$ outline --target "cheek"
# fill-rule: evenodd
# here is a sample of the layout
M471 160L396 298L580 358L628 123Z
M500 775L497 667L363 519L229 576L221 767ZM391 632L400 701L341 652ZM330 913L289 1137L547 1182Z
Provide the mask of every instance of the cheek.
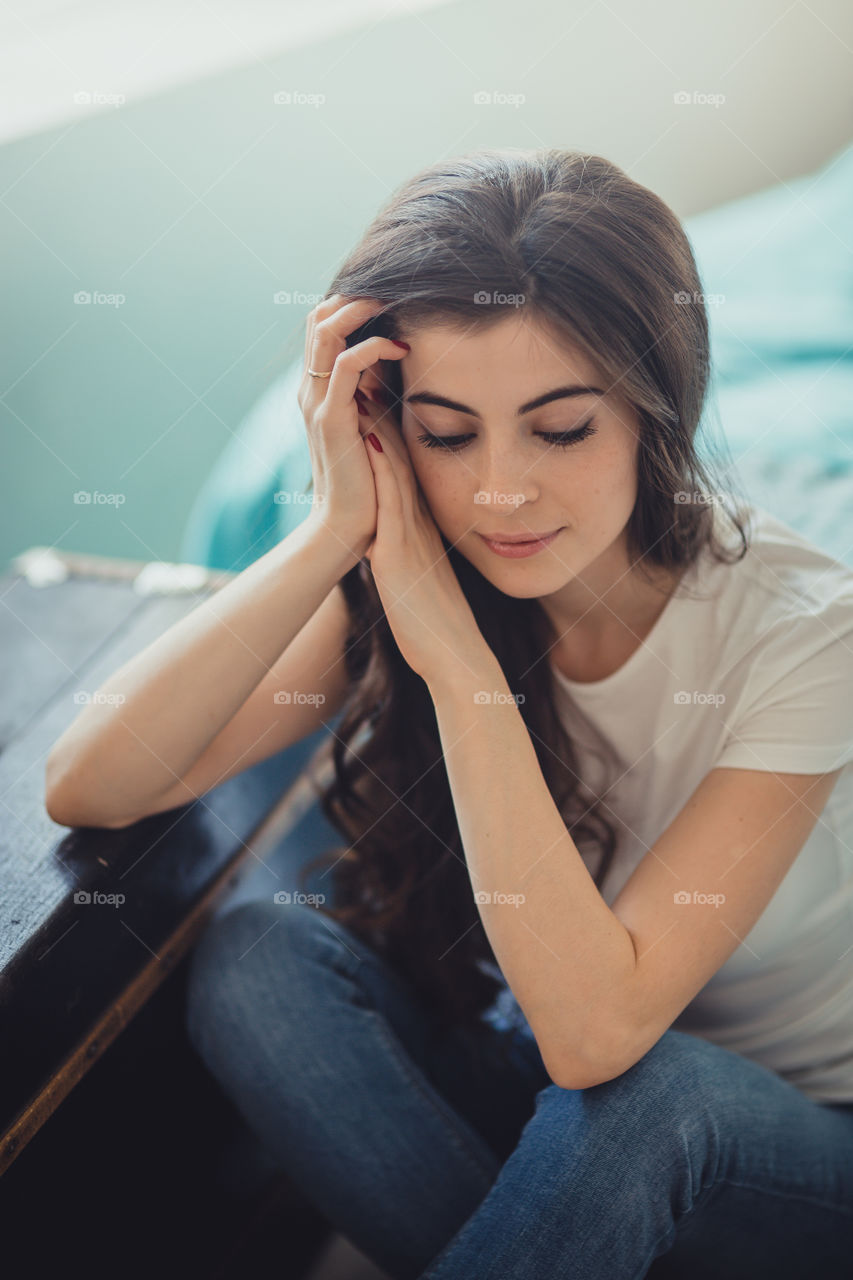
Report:
M605 498L610 506L618 505L623 501L631 501L636 491L636 469L632 451L626 444L614 444L555 468L552 473L554 480L580 499L599 505Z

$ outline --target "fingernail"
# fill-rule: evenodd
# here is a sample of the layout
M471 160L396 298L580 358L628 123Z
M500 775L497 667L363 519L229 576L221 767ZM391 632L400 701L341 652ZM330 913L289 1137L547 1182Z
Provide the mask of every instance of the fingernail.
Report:
M377 436L373 432L369 432L366 437L376 451L383 452L382 446Z
M400 340L392 339L391 340L394 344L406 350L411 350L410 344Z

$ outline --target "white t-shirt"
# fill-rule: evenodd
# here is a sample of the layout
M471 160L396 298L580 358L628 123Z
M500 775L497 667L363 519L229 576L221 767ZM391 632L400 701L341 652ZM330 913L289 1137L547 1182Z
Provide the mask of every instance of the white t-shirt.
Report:
M611 676L588 683L570 680L556 670L558 707L576 747L581 778L597 797L607 780L618 779L607 799L619 843L601 894L610 905L639 862L713 767L823 774L846 765L815 828L750 933L672 1025L759 1061L818 1101L853 1102L853 767L853 572L763 509L751 506L751 550L735 565L719 564L706 550L684 577L642 645ZM715 507L715 523L728 544L740 545L724 512ZM594 850L581 851L593 875L599 860Z

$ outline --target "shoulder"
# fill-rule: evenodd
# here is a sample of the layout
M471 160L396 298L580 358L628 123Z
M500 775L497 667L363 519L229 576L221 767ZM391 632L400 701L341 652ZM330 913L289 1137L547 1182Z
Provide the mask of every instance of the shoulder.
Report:
M749 640L751 649L771 647L790 652L792 646L804 646L807 652L822 648L853 631L853 567L839 561L761 506L749 506L748 548L741 559L730 565L722 563L705 554L698 577L699 585L709 588L708 595L720 623L739 641Z

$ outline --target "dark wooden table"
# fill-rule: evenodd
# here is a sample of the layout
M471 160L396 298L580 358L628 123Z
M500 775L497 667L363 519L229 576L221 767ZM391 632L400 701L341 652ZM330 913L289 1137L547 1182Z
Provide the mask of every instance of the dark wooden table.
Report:
M144 562L124 562L89 556L42 554L36 549L17 560L0 582L0 722L2 729L0 788L0 1174L8 1169L59 1105L183 959L215 911L249 871L296 826L315 800L301 771L326 730L249 769L187 806L150 817L124 830L58 827L44 809L44 763L50 748L79 709L81 696L92 692L114 670L232 576L213 572L189 591L140 594ZM96 895L124 895L116 902Z

